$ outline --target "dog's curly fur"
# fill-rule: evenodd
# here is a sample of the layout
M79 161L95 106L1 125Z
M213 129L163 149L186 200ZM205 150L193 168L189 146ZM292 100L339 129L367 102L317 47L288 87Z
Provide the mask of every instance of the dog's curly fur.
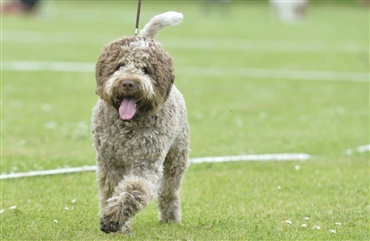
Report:
M178 13L170 12L155 16L144 28L140 36L130 36L121 38L110 43L103 50L96 64L96 78L97 86L96 93L100 97L93 110L92 127L93 144L97 153L97 181L99 189L100 203L100 220L101 230L107 233L120 231L127 232L131 230L130 220L154 198L158 198L159 222L181 222L181 213L179 192L184 174L188 165L189 145L189 130L184 98L173 84L175 78L172 59L163 49L161 45L153 39L159 30L167 25L177 23L173 18L183 18Z

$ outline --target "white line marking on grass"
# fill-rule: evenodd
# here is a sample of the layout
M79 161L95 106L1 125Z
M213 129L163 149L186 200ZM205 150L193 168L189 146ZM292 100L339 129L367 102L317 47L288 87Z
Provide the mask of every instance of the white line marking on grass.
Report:
M330 71L315 71L293 70L265 69L237 68L230 68L200 67L182 67L178 68L178 73L185 76L203 76L226 77L253 78L276 79L307 80L339 81L358 82L369 82L369 73L342 72ZM2 64L2 71L45 71L68 72L93 72L95 69L95 63L77 62L56 62L34 61L4 61Z
M39 45L44 44L87 44L91 45L94 44L98 44L103 41L108 41L109 35L100 36L96 36L93 41L88 41L88 37L84 35L81 36L74 34L66 32L54 32L47 34L41 32L25 30L21 31L9 30L2 30L2 42L23 43L38 43ZM106 38L103 37L106 36Z
M190 163L194 164L201 163L215 163L224 162L245 161L304 161L308 160L312 157L311 156L307 154L258 154L254 155L248 155L230 156L210 157L206 157L196 158L190 159Z
M345 152L347 155L350 155L354 153L357 153L370 152L370 144L367 145L365 145L354 148L347 149Z
M34 171L19 173L2 174L0 175L0 179L8 179L25 177L42 176L47 175L51 175L62 174L79 172L94 171L96 170L96 166L82 166L84 167L66 168L57 169L38 171Z
M232 162L239 161L304 161L308 160L312 157L308 154L304 154L298 153L300 154L261 154L249 155L229 156L209 157L193 158L189 159L190 164L209 163ZM17 178L38 176L51 175L71 173L91 171L95 171L97 166L82 166L84 167L66 168L57 169L49 170L37 171L33 171L21 173L1 174L0 179L8 179Z
M181 75L206 76L213 76L217 77L221 76L228 77L238 77L276 79L306 80L314 80L337 81L360 82L369 82L369 73L342 72L330 71L316 71L294 70L265 69L236 68L224 68L202 67L187 67L180 69Z
M244 39L234 39L236 38L229 39L221 38L223 40L199 38L187 38L183 39L175 38L167 38L162 41L164 46L172 48L182 49L191 49L208 50L208 51L216 49L220 51L255 52L274 52L281 53L279 52L301 54L302 52L309 53L342 53L349 54L368 53L368 49L366 45L354 43L340 43L330 44L316 41L306 42L300 42L272 40L266 40L262 39L253 41Z
M3 61L2 64L2 69L0 70L7 71L41 71L64 72L95 72L95 63L77 62L62 62L58 61L56 62L34 61Z

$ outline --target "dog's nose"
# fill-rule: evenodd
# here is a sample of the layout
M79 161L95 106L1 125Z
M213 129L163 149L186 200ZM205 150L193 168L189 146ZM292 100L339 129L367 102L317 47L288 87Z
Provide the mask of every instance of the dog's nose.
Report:
M137 86L137 85L134 81L130 80L124 80L122 84L122 86L124 90L129 90L127 91L135 89Z

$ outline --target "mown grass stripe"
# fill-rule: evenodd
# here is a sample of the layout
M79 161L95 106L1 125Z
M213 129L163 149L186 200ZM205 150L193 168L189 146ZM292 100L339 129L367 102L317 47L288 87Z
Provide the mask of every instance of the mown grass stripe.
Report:
M223 76L230 77L253 78L276 79L310 80L336 81L359 82L369 82L369 73L344 72L330 71L317 71L295 70L271 69L235 68L225 68L203 67L193 67L189 66L187 67L179 67L177 72L181 75L187 76ZM53 62L39 61L3 61L1 71L44 71L67 72L93 72L95 64L94 63L80 62L63 62L57 61Z
M299 53L306 52L311 53L332 52L350 54L368 53L368 50L365 45L353 42L346 42L333 44L322 42L300 42L272 40L261 40L255 41L242 39L228 38L222 39L222 41L212 40L204 38L185 38L187 39L173 37L163 40L163 44L169 48L184 49L190 49L211 50L217 48L220 50L229 51L235 51L239 52L244 51L267 52L287 52L301 54ZM78 44L99 45L115 37L108 34L90 35L80 35L68 32L59 32L47 33L38 31L22 30L11 30L7 29L2 31L2 42L32 43L55 44ZM93 39L96 41L89 41Z

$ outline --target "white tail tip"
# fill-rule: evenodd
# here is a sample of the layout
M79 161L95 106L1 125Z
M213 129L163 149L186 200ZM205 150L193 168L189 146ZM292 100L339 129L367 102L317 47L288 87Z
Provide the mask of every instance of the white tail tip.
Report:
M181 13L176 12L172 11L170 11L155 16L147 23L141 31L140 34L142 36L152 38L154 39L158 32L163 28L169 25L176 25L180 23L183 19L183 14Z

